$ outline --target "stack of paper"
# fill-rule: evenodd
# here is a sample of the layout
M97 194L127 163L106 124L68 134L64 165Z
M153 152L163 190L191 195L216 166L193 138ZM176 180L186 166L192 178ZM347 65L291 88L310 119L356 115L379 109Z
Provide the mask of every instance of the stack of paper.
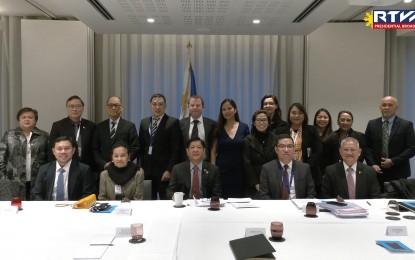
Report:
M337 217L348 218L361 217L365 217L369 214L367 210L353 203L336 203L334 204L330 202L323 202L319 204L318 205L322 208L327 209Z

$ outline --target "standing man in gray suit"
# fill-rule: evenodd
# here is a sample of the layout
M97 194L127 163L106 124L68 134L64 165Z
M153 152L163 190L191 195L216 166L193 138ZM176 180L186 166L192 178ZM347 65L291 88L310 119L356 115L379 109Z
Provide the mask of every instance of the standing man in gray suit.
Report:
M377 175L381 191L383 191L384 182L388 182L394 180L411 176L411 172L409 159L415 155L415 134L412 121L407 121L395 115L398 108L398 102L396 98L391 96L385 96L381 101L379 107L382 115L383 116L369 121L365 133L367 152L366 160L368 165L372 166Z
M152 112L152 116L142 119L140 125L139 135L140 157L140 163L145 175L145 180L152 180L152 199L155 200L158 198L163 200L167 199L166 194L166 189L169 183L171 176L171 172L174 165L180 162L183 143L182 138L182 134L180 130L179 120L166 114L166 99L164 95L158 93L151 96L150 101L150 107Z
M330 198L336 198L338 195L344 199L371 199L380 198L380 191L375 172L371 167L358 161L358 160L363 150L359 146L359 142L356 138L348 137L342 140L339 150L342 160L342 161L326 167L325 173L323 177L321 198L325 199Z
M261 170L259 195L261 199L288 199L315 198L315 192L314 185L309 165L305 163L295 160L293 160L294 156L294 142L290 135L286 134L282 134L277 137L277 142L275 149L278 158L271 161L263 165Z
M203 98L200 96L191 96L188 102L189 117L184 118L180 120L180 127L183 135L184 147L185 147L188 140L195 137L198 137L204 141L206 145L206 149L205 156L204 160L210 161L211 144L213 140L213 133L216 126L216 121L209 118L203 116L205 106ZM186 159L186 149L183 154L185 161Z
M173 167L171 179L166 193L168 198L172 198L175 191L176 192L184 192L184 199L199 198L221 197L221 183L218 168L214 165L203 160L205 156L206 150L205 142L198 137L194 137L187 141L186 149L187 155L189 159L186 161L178 164Z

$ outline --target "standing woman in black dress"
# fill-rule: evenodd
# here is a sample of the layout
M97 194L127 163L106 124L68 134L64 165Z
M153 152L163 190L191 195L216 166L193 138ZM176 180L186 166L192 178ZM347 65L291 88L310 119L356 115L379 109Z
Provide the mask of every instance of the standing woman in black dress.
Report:
M270 118L265 110L257 110L252 117L252 126L251 134L245 137L244 142L243 156L246 181L245 183L247 191L247 195L253 199L259 198L257 195L259 188L260 177L262 165L277 158L275 150L276 139L275 134L269 131Z
M268 129L276 135L278 135L284 133L288 133L288 126L286 122L281 119L281 110L278 101L277 97L274 95L265 95L261 100L261 109L265 110L270 118L271 122Z
M220 172L222 185L222 194L225 199L230 198L240 198L244 197L244 183L243 154L243 140L249 133L249 128L247 124L240 122L236 103L231 99L226 99L222 101L218 121L217 127L215 131L215 136L211 151L211 163L218 166Z
M332 119L330 114L328 110L324 108L320 108L316 113L314 119L314 125L318 132L320 139L322 143L322 155L320 156L319 165L322 176L325 172L325 168L329 165L333 163L331 159L332 157L331 144L331 136L333 132L332 129Z

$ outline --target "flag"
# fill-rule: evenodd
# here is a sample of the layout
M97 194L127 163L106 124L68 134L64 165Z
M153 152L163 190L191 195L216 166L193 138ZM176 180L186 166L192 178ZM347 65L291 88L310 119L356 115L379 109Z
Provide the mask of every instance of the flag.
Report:
M190 98L190 96L192 96L196 95L196 89L194 73L192 67L190 58L189 57L187 64L184 75L184 83L182 95L181 106L181 110L180 119L184 118L189 116L188 106L188 102Z

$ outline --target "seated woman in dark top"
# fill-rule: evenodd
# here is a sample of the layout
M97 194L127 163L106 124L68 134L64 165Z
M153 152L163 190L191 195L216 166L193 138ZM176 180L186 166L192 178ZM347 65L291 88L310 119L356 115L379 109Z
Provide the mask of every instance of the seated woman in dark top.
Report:
M137 166L137 165L129 161L130 157L130 149L127 143L120 141L115 144L112 149L112 163L101 173L100 177L99 200L120 200L124 198L127 198L131 200L143 200L143 185L144 175Z
M331 155L331 148L329 140L332 134L332 121L331 116L328 110L324 108L320 108L316 113L314 119L314 124L313 124L316 128L320 137L322 144L322 154L320 157L319 162L320 170L323 176L326 167L333 163L330 161Z
M275 146L276 138L274 134L269 130L270 118L265 110L257 110L252 117L252 129L250 134L244 138L243 154L244 170L245 170L247 195L253 199L258 198L257 193L259 189L259 186L261 170L262 165L276 158Z
M261 100L261 109L265 110L270 118L272 120L271 121L269 125L269 130L275 134L278 135L284 133L288 133L288 126L286 122L281 119L281 109L280 109L277 97L274 95L265 95Z
M359 146L362 151L360 155L358 161L363 162L366 155L366 145L365 136L363 133L356 131L352 129L353 121L353 114L349 111L344 110L339 112L337 122L339 129L333 132L332 136L331 136L329 141L331 145L331 164L337 163L337 162L341 161L341 158L339 150L341 141L347 137L353 137L359 141Z

